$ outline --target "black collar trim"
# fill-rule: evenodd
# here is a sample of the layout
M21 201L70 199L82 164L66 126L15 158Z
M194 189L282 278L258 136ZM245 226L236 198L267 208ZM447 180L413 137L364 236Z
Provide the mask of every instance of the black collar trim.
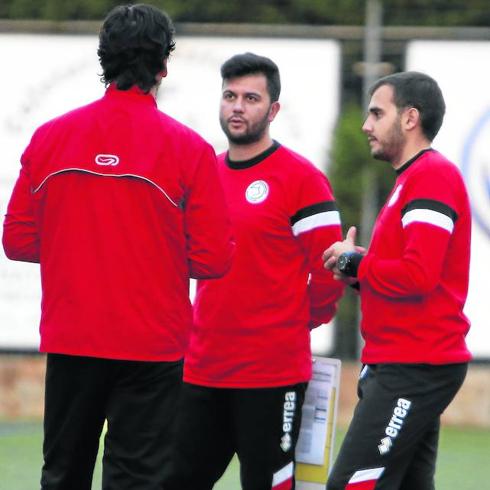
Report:
M427 148L422 150L396 170L397 175L399 175L407 169L421 156L425 153L431 151L435 151L431 148Z
M225 161L229 168L238 170L243 169L249 168L259 163L264 160L272 154L281 146L278 142L274 140L272 145L267 149L263 152L256 156L250 159L246 160L238 161L234 161L229 159L229 152L227 152L225 157Z

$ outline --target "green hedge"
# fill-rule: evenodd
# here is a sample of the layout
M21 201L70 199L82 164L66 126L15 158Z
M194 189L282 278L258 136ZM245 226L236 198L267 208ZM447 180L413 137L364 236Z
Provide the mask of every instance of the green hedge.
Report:
M364 21L364 0L193 0L148 0L148 2L165 9L176 22L248 22L271 23L361 25ZM383 0L385 25L391 25L486 26L490 25L490 11L487 0ZM124 2L109 0L0 0L0 18L65 20L70 19L96 20L101 18L114 6Z

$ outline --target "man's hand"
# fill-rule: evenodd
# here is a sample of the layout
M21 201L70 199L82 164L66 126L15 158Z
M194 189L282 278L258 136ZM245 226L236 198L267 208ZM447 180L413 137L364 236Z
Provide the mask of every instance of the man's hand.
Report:
M323 254L324 267L327 269L332 271L335 279L344 281L345 283L350 284L357 282L356 278L349 277L341 273L336 266L338 258L343 252L355 252L364 254L366 252L365 248L355 245L356 235L357 231L355 226L351 226L348 231L345 238L342 242L336 242L329 247Z
M340 255L345 252L355 252L356 250L355 244L356 232L356 227L351 226L348 231L346 237L343 241L336 242L329 247L323 254L323 259L325 268L333 271L336 266L337 260Z

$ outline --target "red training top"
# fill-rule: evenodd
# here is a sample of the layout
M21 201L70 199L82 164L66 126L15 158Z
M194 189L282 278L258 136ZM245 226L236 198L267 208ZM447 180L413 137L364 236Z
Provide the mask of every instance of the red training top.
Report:
M197 134L158 110L153 96L136 89L121 91L110 86L103 98L48 122L37 130L22 157L22 168L7 210L4 227L3 244L7 256L14 260L40 262L42 282L41 351L106 358L151 361L177 360L183 357L192 320L192 312L188 294L189 277L206 278L222 276L230 267L232 248L228 216L212 148Z
M219 169L231 215L236 241L236 252L230 272L220 280L199 282L194 307L194 327L183 373L185 381L205 386L246 388L281 386L310 380L311 373L310 328L328 322L334 315L337 302L344 288L322 265L322 252L341 237L340 219L329 183L324 175L305 159L288 149L275 143L270 149L253 159L245 162L230 162L225 154L218 157Z
M381 363L418 363L441 364L465 362L472 358L465 344L465 336L469 328L469 322L462 311L467 296L470 253L471 218L468 197L463 180L456 166L434 150L424 150L398 170L398 176L393 190L377 219L368 253L361 261L358 273L360 284L362 316L361 328L365 343L361 361L368 364Z

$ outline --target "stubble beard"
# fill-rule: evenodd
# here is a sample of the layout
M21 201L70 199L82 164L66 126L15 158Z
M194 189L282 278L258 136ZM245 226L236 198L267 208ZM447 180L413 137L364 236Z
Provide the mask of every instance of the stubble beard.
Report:
M384 139L384 144L380 142L380 149L376 151L372 151L371 154L374 159L393 163L397 159L401 152L405 143L405 138L401 130L401 119L399 116L392 126L388 134Z
M251 124L247 122L245 124L247 129L242 133L236 134L231 131L227 120L220 116L220 125L229 142L238 145L248 145L260 141L268 129L269 123L268 116L269 118L269 112L268 110L264 117L260 120Z

